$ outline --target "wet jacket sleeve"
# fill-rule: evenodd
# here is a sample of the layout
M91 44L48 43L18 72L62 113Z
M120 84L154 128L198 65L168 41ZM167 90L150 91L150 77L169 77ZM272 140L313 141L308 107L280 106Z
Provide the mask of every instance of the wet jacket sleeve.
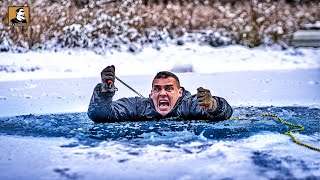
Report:
M233 112L232 108L224 98L216 96L212 96L217 102L217 107L214 111L210 112L204 109L201 109L197 104L197 98L195 97L184 102L181 106L179 114L184 119L195 119L210 120L214 121L223 120L229 119L232 115Z
M131 98L124 98L114 101L112 99L115 93L107 93L101 92L101 83L99 83L94 89L92 97L90 101L89 107L88 110L88 117L92 120L96 122L109 122L124 121L133 120L139 118L138 115L137 108L142 102L141 98L137 97Z
M213 112L209 112L211 119L224 119L222 120L229 119L232 115L233 111L231 106L229 104L224 98L216 96L213 96L217 103L217 107Z

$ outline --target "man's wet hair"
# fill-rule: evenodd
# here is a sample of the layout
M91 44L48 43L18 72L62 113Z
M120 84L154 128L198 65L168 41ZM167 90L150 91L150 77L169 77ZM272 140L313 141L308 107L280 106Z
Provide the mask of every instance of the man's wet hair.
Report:
M157 73L153 80L152 85L153 86L155 78L156 79L165 79L171 77L175 79L179 88L180 88L180 82L178 77L174 74L168 71L161 71Z

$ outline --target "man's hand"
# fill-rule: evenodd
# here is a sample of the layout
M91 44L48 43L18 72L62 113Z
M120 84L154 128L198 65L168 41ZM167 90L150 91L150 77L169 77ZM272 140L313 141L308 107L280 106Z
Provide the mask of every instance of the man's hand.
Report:
M198 102L197 104L203 109L207 109L208 112L210 112L214 111L217 107L217 103L215 99L212 96L209 90L201 87L200 86L197 90L197 98Z
M115 86L114 87L115 75L115 69L114 65L110 65L112 66L107 66L106 68L102 70L101 75L101 82L102 80L101 91L104 92L115 92L117 90Z

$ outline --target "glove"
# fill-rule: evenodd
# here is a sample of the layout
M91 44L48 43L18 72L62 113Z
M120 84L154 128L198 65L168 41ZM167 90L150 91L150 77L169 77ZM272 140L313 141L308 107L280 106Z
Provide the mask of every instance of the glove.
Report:
M102 70L101 75L101 82L102 80L101 91L104 92L114 92L118 89L114 86L115 76L115 69L114 65L110 65L112 66L107 66L106 68Z
M197 94L196 94L198 102L197 104L201 107L199 108L206 109L208 112L212 112L216 109L217 105L216 101L212 96L209 90L201 87L200 86L197 90Z

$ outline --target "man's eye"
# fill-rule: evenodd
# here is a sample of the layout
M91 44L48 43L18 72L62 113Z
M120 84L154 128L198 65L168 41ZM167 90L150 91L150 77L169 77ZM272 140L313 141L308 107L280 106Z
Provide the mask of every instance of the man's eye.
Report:
M172 91L173 89L174 88L170 86L170 87L165 88L168 90L166 91Z
M154 91L160 91L160 88L158 87L154 87Z

